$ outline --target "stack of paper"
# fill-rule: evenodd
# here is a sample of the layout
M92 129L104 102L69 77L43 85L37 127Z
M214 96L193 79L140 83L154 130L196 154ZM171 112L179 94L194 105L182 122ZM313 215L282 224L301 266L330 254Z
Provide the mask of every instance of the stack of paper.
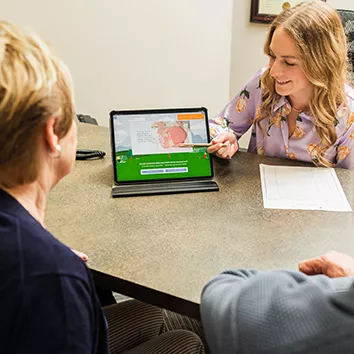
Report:
M260 170L264 207L274 209L290 209L313 210L342 211L352 211L341 185L333 168L298 167L276 166L272 166L261 164Z

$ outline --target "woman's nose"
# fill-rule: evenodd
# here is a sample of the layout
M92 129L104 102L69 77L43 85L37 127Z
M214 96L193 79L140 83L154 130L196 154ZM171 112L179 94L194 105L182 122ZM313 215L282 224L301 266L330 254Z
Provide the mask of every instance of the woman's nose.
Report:
M272 63L270 70L270 75L275 78L276 77L278 77L281 73L281 67L280 63L276 60Z

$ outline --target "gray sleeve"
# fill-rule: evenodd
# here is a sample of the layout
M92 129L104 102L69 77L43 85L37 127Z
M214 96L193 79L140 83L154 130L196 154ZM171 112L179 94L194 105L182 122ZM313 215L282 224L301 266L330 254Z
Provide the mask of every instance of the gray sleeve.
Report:
M330 279L322 275L312 276L307 276L303 273L291 271L262 271L240 269L223 272L207 284L202 292L201 311L202 323L206 338L212 353L256 353L275 352L281 348L292 347L301 345L321 332L326 332L332 330L341 323L345 314L330 301L330 295L338 291L344 291L350 288L353 282L353 278L344 278Z

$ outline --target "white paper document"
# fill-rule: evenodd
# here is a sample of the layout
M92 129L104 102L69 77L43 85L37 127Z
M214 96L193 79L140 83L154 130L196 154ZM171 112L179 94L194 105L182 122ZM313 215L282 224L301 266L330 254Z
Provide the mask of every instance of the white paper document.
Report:
M352 211L341 185L333 168L292 167L284 166L275 166L260 164L260 170L262 189L264 207L272 209L289 209L312 210L341 211Z

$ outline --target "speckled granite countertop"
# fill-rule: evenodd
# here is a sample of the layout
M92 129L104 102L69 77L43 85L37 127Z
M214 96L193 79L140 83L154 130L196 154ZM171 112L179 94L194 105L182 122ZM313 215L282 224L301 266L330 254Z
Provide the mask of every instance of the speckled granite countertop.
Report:
M72 173L58 184L51 194L47 205L46 224L49 230L65 244L89 254L89 266L104 273L198 303L202 287L209 279L222 270L232 267L253 267L262 269L289 268L295 269L299 260L315 256L333 249L354 255L354 214L350 213L263 209L259 169L259 163L294 165L291 161L267 158L240 152L230 161L215 161L215 178L221 188L219 192L198 193L122 198L112 199L110 195L113 179L108 128L79 124L79 148L102 149L108 153L105 159L93 161L77 161ZM354 208L354 171L336 170L350 204Z

